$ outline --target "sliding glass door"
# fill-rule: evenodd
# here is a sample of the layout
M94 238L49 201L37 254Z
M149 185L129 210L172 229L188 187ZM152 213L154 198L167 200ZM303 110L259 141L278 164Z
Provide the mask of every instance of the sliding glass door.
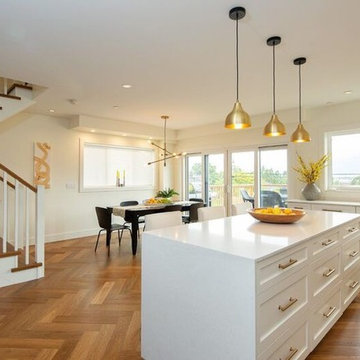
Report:
M249 149L237 150L220 153L189 154L186 158L186 170L185 174L186 190L186 198L202 198L208 206L226 206L229 215L231 212L231 205L247 201L251 202L254 206L269 207L279 206L284 207L287 201L287 146L281 146L261 147Z
M197 198L203 198L203 158L201 154L193 154L187 156L185 164L186 164L186 176L185 180L186 184L186 199Z
M253 201L256 193L255 188L255 151L240 151L236 152L230 152L231 170L231 204L237 204L243 202L245 197L248 197L250 201Z
M210 206L226 206L225 191L225 157L223 153L217 154L209 154L205 155L205 202Z
M260 148L259 153L260 181L260 207L272 207L276 206L285 207L287 200L287 147L281 146L283 147L266 147Z

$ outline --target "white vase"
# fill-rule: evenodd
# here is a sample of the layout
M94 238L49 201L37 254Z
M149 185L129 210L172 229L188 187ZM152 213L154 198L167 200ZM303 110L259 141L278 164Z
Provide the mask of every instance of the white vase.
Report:
M305 185L305 186L301 191L302 194L305 199L311 201L320 199L321 191L319 187L314 183L309 183Z

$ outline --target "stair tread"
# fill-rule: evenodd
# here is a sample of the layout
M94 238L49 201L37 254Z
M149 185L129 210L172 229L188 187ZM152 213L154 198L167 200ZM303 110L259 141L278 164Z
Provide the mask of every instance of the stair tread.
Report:
M8 251L4 253L2 252L0 252L0 258L2 258L14 256L19 255L21 254L21 250L16 250L18 251Z
M14 83L14 84L10 86L10 87L7 91L8 96L16 87L17 87L30 90L33 90L32 86L20 84Z
M43 265L40 261L40 263L34 262L36 263L31 263L26 265L22 265L15 268L13 268L12 267L11 272L16 272L25 270L33 268L40 267Z
M21 97L12 95L4 94L0 94L0 97L3 97L17 100L21 100Z

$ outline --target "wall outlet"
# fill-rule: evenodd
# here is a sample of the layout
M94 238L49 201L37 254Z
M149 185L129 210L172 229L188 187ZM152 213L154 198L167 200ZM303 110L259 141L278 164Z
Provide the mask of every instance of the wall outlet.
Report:
M67 183L66 183L65 187L67 188L65 189L72 190L76 188L76 184L73 182L69 182Z

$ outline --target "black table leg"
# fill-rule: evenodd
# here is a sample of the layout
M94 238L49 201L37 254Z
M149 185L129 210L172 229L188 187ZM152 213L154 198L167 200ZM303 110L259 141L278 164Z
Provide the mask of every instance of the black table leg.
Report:
M111 231L108 231L107 229L106 234L106 244L108 251L108 257L110 254L110 249L111 235Z
M132 250L133 255L136 255L137 249L137 241L139 225L138 224L138 217L136 216L132 219L131 224L131 230Z

